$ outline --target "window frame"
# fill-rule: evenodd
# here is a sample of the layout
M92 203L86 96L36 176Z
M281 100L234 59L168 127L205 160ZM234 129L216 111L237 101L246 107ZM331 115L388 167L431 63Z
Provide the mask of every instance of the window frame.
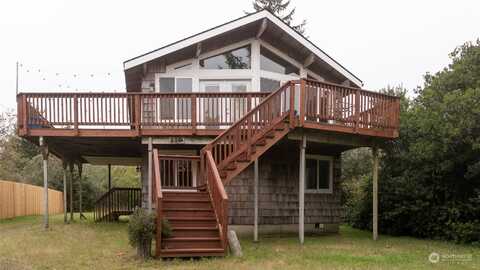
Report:
M198 63L198 68L201 70L252 70L252 56L253 58L252 49L252 45L251 43L247 43L247 44L242 46L236 47L232 49L225 50L216 54L215 54L208 56L204 56L203 58L199 58ZM248 68L208 68L204 66L206 65L202 66L202 60L204 64L205 62L205 61L212 58L230 53L239 50L246 48L249 52L248 60Z
M333 194L333 178L334 178L333 174L334 170L334 157L330 156L318 155L313 155L309 154L305 156L306 161L307 159L316 160L317 162L316 168L317 172L317 177L316 181L317 187L316 189L307 189L307 186L305 182L305 193L324 194ZM318 162L319 160L324 161L328 161L329 163L329 187L325 189L326 188L318 188L319 184L319 178L320 176ZM303 169L306 170L306 167ZM306 183L306 178L305 181Z

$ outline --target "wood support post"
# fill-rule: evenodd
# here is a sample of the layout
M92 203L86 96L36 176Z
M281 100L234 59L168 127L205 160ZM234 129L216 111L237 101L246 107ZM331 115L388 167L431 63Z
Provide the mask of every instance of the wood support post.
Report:
M300 151L299 174L299 240L302 245L304 242L304 207L305 199L304 201L305 191L305 158L306 140L306 136L302 134L302 140L300 144Z
M64 159L62 162L63 170L63 205L64 219L64 223L68 223L67 206L67 163Z
M108 190L109 192L112 187L111 182L111 164L108 164Z
M73 221L74 219L74 207L73 203L74 199L73 193L74 175L74 163L71 161L69 165L70 169L70 207L70 221Z
M43 199L44 201L44 229L48 229L49 227L49 213L48 192L48 160L49 152L48 147L43 136L39 138L39 143L41 148L43 163L43 169L44 191L44 195Z
M254 242L258 242L258 213L259 215L258 207L259 181L259 162L258 157L254 162Z
M83 213L83 199L82 180L82 173L83 165L80 161L77 165L78 167L78 176L79 188L79 218L82 219L86 219L86 218Z
M152 137L149 137L148 140L148 166L147 177L148 185L147 183L148 190L147 207L150 214L152 211L152 175L153 165L152 167L153 159L152 152L153 150Z
M373 236L373 240L377 240L378 236L378 171L379 161L378 154L378 150L377 146L372 148L373 168L373 217L372 224Z

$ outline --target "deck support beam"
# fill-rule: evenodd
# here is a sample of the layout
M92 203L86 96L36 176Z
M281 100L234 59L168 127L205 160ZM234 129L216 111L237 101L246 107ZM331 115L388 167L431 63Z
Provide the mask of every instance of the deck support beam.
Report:
M152 168L153 159L152 152L153 150L152 137L149 137L148 140L148 167L147 176L148 186L147 184L148 190L148 195L147 202L148 212L151 213L152 211L152 174L153 166Z
M259 183L259 162L258 157L254 162L254 242L258 242L258 213L259 215L258 207L258 203Z
M39 137L39 142L42 154L43 164L43 170L44 190L44 194L43 198L44 202L44 228L46 231L49 227L49 216L48 189L48 158L49 154L48 147L43 136Z
M373 172L372 176L373 180L373 206L372 204L373 214L372 226L373 234L373 240L377 241L378 237L378 171L379 163L378 152L378 148L373 146L372 150L373 166Z
M67 164L66 160L62 160L63 174L63 205L64 219L64 223L66 224L68 223L67 206Z
M302 139L300 145L299 179L299 240L302 245L304 242L304 216L305 194L305 160L306 140L306 136L302 134Z

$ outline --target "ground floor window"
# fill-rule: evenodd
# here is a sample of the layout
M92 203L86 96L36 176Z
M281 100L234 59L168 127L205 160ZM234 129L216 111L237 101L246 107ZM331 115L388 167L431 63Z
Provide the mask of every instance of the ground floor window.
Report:
M305 172L305 188L306 192L319 193L333 193L333 157L328 156L312 155L306 155Z

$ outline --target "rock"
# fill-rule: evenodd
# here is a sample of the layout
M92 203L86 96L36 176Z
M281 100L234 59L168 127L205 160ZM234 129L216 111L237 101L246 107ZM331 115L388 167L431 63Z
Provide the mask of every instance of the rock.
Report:
M235 231L231 230L229 230L227 234L230 250L233 256L238 257L242 257L243 255L240 243L238 239Z

